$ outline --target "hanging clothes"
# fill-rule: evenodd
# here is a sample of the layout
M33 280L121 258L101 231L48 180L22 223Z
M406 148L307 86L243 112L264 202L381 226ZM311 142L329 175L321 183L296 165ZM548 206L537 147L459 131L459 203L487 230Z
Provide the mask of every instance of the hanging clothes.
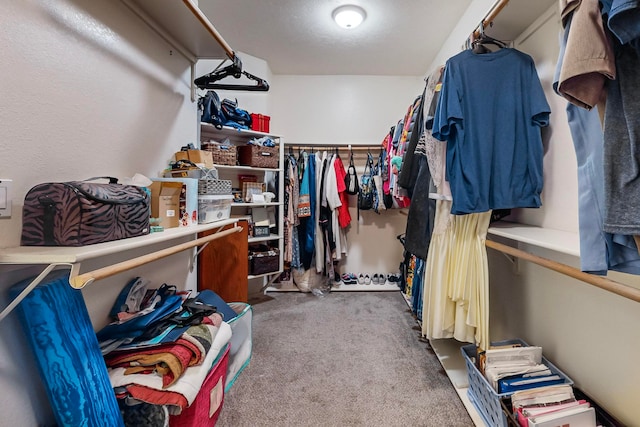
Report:
M438 200L436 205L435 224L425 267L423 287L422 332L428 339L454 338L459 341L475 343L481 348L486 348L489 343L488 322L489 307L488 270L485 243L490 217L490 212L456 216L450 213L452 201Z
M447 156L446 171L453 197L452 214L463 214L521 207L537 207L541 205L543 149L540 128L548 125L550 108L547 102L532 57L513 48L504 48L493 52L479 54L466 50L449 59L446 63L441 92L434 119L433 136L447 143Z
M562 77L572 73L576 76L572 88L575 94L592 94L591 99L597 100L603 97L605 89L604 84L605 74L583 78L578 76L594 74L602 70L615 70L613 55L600 55L594 60L588 52L586 60L579 41L586 38L590 39L591 50L605 53L613 50L597 44L609 44L608 38L590 37L589 33L604 34L603 22L597 0L585 0L578 7L562 11L564 31L560 40L560 51L556 67L553 87L557 94L563 96L568 100L566 109L568 121L576 154L578 178L578 203L581 270L594 274L606 275L608 270L612 270L635 274L640 274L640 256L632 236L604 232L604 175L603 156L604 136L600 118L602 106L585 102L586 96L568 96L559 92L559 84ZM592 17L579 25L576 33L574 25L575 13L583 22L587 18ZM563 72L566 55L570 64L571 73ZM575 64L584 64L581 69L576 70ZM584 102L573 102L578 97ZM573 43L568 43L570 37Z
M340 206L338 206L338 215L339 227L343 229L347 227L351 222L351 216L348 207L348 195L346 191L345 178L347 174L342 161L338 155L335 162L337 189L340 199Z

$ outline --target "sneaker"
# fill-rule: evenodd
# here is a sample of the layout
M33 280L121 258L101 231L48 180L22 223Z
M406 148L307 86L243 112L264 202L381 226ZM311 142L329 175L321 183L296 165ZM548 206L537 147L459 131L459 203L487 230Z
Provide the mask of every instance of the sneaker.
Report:
M358 283L360 284L364 284L365 282L365 278L361 273L358 277ZM368 279L368 276L367 277Z
M369 275L367 273L364 277L364 284L368 285L371 284L371 279Z
M377 273L373 275L372 279L372 283L375 285L379 284L379 277Z
M379 277L379 281L378 284L383 285L387 284L386 283L386 275L384 274L379 274L378 277Z

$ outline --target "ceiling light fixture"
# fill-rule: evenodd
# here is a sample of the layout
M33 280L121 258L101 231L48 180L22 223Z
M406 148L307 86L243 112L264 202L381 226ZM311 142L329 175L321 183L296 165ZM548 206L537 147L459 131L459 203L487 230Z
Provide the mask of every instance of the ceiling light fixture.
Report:
M345 5L337 8L333 11L332 16L336 23L340 26L347 29L352 29L358 26L362 23L366 16L365 10L358 6L352 5Z

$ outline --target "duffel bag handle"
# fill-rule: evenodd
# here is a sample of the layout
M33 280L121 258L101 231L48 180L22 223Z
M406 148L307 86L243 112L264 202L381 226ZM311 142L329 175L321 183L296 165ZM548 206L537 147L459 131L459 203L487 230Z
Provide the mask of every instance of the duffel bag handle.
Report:
M86 179L85 181L91 181L101 179L107 179L109 182L109 184L117 184L118 182L118 178L114 177L106 176L101 176L97 177L94 177Z

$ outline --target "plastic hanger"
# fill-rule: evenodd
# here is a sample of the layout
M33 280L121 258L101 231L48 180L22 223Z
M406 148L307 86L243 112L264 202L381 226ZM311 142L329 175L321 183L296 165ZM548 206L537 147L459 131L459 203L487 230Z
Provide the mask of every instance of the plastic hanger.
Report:
M221 69L220 67L226 60L221 63L210 73L195 79L194 82L200 89L215 89L228 90L251 91L269 91L269 84L264 79L257 77L247 72L242 70L242 63L238 56L234 54L233 63ZM254 85L235 84L215 83L225 78L231 76L237 79L243 75L257 83Z
M492 44L500 48L506 48L507 44L497 39L491 37L486 34L484 30L484 24L481 22L479 27L480 31L480 36L471 42L473 53L480 54L492 52L484 45L488 44Z

